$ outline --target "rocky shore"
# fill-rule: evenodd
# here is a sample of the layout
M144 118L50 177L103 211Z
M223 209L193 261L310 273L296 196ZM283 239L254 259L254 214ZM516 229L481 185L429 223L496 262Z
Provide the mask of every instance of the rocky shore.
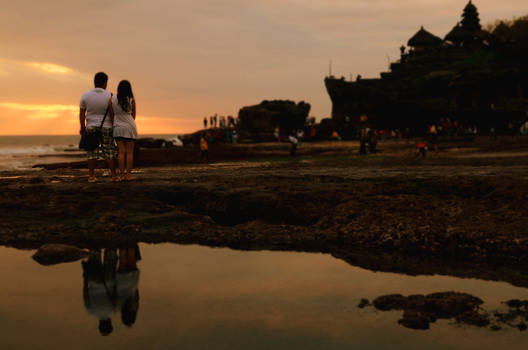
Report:
M415 157L414 144L410 142L385 143L378 154L361 157L356 155L357 148L338 146L332 155L312 154L291 160L280 157L240 161L139 168L136 182L111 183L108 177L100 177L96 184L87 183L85 169L59 169L28 172L7 172L0 174L0 244L33 250L47 243L69 244L82 248L113 246L130 242L200 244L247 249L291 250L329 253L352 264L375 270L420 274L441 274L507 281L516 285L528 286L528 278L521 273L528 264L528 181L528 146L524 139L491 144L488 138L469 144L446 143L439 154L430 154L424 159Z

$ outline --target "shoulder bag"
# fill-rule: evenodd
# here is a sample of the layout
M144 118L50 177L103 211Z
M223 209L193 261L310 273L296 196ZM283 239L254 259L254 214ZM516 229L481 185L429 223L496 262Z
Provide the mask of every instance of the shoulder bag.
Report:
M79 149L87 151L92 151L98 148L102 141L102 128L109 110L109 105L106 110L102 121L99 127L95 130L91 132L87 132L86 130L82 133L81 138L79 144ZM111 93L111 98L113 95Z

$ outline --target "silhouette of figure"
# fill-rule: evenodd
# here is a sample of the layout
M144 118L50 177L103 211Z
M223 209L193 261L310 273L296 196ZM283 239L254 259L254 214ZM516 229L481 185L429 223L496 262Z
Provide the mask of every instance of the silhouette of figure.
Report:
M139 293L138 289L139 277L139 271L137 267L137 261L141 260L140 252L137 244L119 248L119 258L115 248L108 248L103 251L104 259L101 258L101 250L92 250L87 260L82 262L83 274L83 300L87 312L99 320L98 330L102 336L107 336L113 332L112 317L120 310L122 323L130 328L135 323L139 306Z
M116 280L117 280L118 305L121 312L121 320L125 326L132 327L136 320L139 307L139 292L138 288L139 278L139 271L137 267L137 261L141 260L138 244L128 246L119 248L119 263Z
M92 250L87 260L82 262L83 274L83 298L85 307L88 313L95 317L99 320L99 330L101 335L106 336L113 332L113 328L111 319L116 311L117 304L116 279L116 273L117 257L115 249L105 249L104 254L104 260L101 259L101 250Z

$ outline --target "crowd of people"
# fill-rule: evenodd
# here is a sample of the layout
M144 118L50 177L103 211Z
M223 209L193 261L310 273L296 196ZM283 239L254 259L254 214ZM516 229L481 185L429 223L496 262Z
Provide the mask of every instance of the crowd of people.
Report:
M138 137L136 123L136 103L130 82L124 79L118 84L116 96L107 90L108 76L103 72L98 72L94 78L94 88L84 93L81 98L79 118L81 135L88 135L100 133L100 146L87 151L89 177L88 182L96 182L94 171L97 159L101 158L106 160L111 173L113 182L134 180L132 173L135 141ZM116 160L118 165L119 175L116 170Z
M208 117L204 117L203 121L203 125L204 129L208 129L208 122L210 128L234 128L237 124L237 119L236 119L232 116L218 116L216 113L215 115Z

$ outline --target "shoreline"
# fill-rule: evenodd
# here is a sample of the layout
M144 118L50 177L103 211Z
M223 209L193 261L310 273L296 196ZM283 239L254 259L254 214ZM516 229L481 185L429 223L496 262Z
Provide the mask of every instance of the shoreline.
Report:
M445 274L505 281L519 286L528 286L528 279L521 273L528 264L528 206L528 166L527 147L513 142L495 148L494 152L506 153L509 157L483 157L489 150L485 143L461 147L457 145L424 159L415 158L412 144L395 145L385 144L378 153L361 158L345 148L334 147L293 160L276 155L271 159L258 158L206 164L185 164L138 168L137 181L116 184L103 177L96 185L86 183L86 170L59 168L53 170L1 172L0 179L1 200L0 245L35 250L45 243L69 244L84 248L114 246L128 242L197 244L240 249L288 250L328 253L351 264L373 270L413 274Z

